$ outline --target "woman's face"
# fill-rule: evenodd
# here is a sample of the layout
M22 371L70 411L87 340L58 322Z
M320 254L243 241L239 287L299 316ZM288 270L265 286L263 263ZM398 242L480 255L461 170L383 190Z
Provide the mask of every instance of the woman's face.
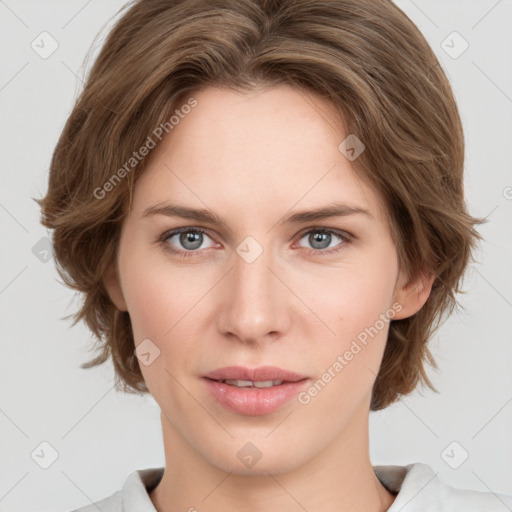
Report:
M161 142L136 187L131 210L123 226L118 255L119 288L109 281L109 292L117 306L130 314L140 365L146 384L162 411L164 436L221 469L243 474L281 473L313 460L331 446L340 446L349 438L356 443L366 435L371 389L380 366L390 320L412 315L427 298L404 287L405 279L399 272L397 255L379 197L355 175L351 162L338 147L346 137L330 103L283 85L258 92L242 94L210 87L193 95L197 102ZM271 388L239 387L205 378L213 371L232 366L253 369L270 365L299 375L293 377L262 373L251 376L256 381L284 380ZM312 213L329 208L339 212L331 217Z

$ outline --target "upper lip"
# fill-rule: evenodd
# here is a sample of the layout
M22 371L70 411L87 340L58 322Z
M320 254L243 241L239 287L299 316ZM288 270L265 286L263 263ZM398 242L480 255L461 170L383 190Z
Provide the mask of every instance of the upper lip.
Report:
M260 381L273 381L277 380L289 382L296 382L307 378L306 376L274 366L263 366L255 368L248 368L240 366L228 366L230 367L219 368L204 375L204 377L214 380L237 380Z

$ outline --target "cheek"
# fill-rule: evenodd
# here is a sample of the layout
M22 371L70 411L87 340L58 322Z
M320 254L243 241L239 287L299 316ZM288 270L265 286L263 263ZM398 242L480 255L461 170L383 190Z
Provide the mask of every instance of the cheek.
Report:
M191 283L189 277L177 266L171 264L159 253L162 249L149 250L133 242L125 241L120 250L119 261L123 292L130 316L136 344L146 338L164 341L166 334L173 331L177 323L186 315L192 304L198 300L196 287Z
M389 327L389 322L397 312L393 307L393 294L396 277L398 270L396 256L392 246L386 247L387 251L382 246L367 258L347 259L343 267L324 269L302 285L301 296L312 311L318 312L318 316L329 329L321 328L326 334L321 336L311 334L308 339L315 340L315 354L319 364L316 368L321 379L335 384L328 386L330 391L324 394L324 399L333 399L338 392L337 404L350 399L346 394L347 387L353 390L352 399L369 390L378 371L385 346ZM340 393L340 388L346 391Z
M297 279L297 283L302 281L300 295L312 311L318 312L318 315L335 334L331 333L331 337L335 336L345 341L355 336L362 330L374 324L379 317L391 307L397 271L396 259L393 252L389 253L379 251L381 257L367 258L360 258L356 261L346 261L342 267L321 269L311 280Z
M160 354L151 365L140 365L143 375L153 394L160 383L172 380L167 371L174 375L177 366L187 366L199 349L197 344L201 337L199 332L206 302L201 300L212 285L204 282L207 276L171 263L161 256L155 257L155 254L127 241L119 256L119 263L123 292L129 313L136 347L145 339L151 340L160 350Z
M124 291L128 309L130 316L136 345L144 338L159 339L171 328L174 322L175 313L180 303L176 291L172 292L171 287L153 274L149 274L141 269L134 269L124 281Z
M175 364L186 366L185 362L190 359L194 348L194 343L179 343L186 337L191 337L190 327L194 320L194 310L190 308L197 300L177 270L171 271L169 267L163 268L153 263L146 263L147 259L139 258L135 249L124 261L120 258L120 269L123 276L123 291L129 313L136 347L148 338L152 344L147 345L152 355L158 354L149 364L145 364L140 360L139 365L145 382L154 398L160 403L166 401L174 407L174 400L169 391L175 384L173 377L176 373Z

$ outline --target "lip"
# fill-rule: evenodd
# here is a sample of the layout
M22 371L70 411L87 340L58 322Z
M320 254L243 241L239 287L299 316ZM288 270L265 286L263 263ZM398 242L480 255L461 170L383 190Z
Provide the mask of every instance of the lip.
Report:
M310 380L309 378L290 371L275 367L267 366L251 369L238 366L232 366L219 369L209 373L202 378L210 392L217 402L229 410L240 414L254 416L268 414L276 411L298 394ZM238 387L220 382L218 380L249 380L254 381L283 380L282 384L268 388Z
M240 366L230 366L228 367L220 368L204 375L204 377L214 380L246 380L257 381L280 380L288 382L296 382L307 378L307 376L277 367L273 366L263 366L255 368L248 368Z
M213 380L207 378L203 378L210 393L217 401L220 404L230 411L240 414L251 416L258 416L272 413L276 411L293 398L302 390L309 381L309 379L305 379L297 382L290 382L268 388L251 388L253 387L240 388Z

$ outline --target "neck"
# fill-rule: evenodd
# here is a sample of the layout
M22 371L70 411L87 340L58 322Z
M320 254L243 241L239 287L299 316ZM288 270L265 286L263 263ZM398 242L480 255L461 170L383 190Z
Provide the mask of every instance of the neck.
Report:
M222 469L212 464L183 438L168 419L162 414L166 467L162 479L156 488L151 491L149 496L158 512L180 512L185 511L218 512L243 508L247 512L295 512L299 510L321 510L325 512L347 512L355 510L374 512L387 511L396 497L382 485L375 475L369 458L368 420L367 415L363 425L359 422L354 422L345 429L342 435L321 452L301 466L280 473L253 475L236 474Z

